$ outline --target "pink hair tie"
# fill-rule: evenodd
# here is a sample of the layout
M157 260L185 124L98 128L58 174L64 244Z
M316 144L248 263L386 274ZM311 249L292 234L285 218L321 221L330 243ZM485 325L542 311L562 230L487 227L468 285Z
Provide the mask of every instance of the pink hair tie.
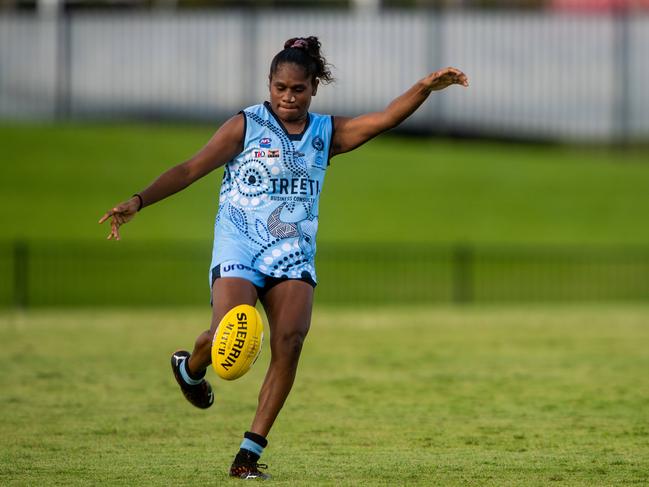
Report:
M291 48L297 48L306 49L308 48L308 44L306 40L302 39L296 39L290 47Z

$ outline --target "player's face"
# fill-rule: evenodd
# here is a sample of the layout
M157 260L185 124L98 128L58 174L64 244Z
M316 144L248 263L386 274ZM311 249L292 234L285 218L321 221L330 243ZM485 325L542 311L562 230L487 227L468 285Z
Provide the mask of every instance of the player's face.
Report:
M291 63L283 63L278 66L276 70L270 77L270 102L274 111L283 122L295 122L305 119L313 96L317 93L317 80L313 81L310 77L306 75L305 71L301 66Z

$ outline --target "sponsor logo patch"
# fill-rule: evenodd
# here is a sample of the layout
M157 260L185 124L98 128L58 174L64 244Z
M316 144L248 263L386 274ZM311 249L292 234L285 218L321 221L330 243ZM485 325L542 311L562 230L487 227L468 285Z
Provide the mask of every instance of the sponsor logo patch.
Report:
M267 157L270 158L279 158L280 156L280 149L269 149L267 152Z
M255 150L254 153L254 157L257 158L261 158L266 157L266 152L263 150Z
M222 267L222 273L232 272L233 271L238 270L253 271L253 269L245 265L241 264L227 264Z
M320 193L320 181L316 179L300 178L270 178L271 188L271 193L276 194L316 196Z
M269 138L262 138L259 143L260 143L260 147L265 148L270 148L271 144L271 139Z

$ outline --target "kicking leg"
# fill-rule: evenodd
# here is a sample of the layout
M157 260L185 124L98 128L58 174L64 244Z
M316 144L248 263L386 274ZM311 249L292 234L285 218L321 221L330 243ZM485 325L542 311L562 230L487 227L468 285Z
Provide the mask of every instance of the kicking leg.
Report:
M211 363L211 349L212 341L218 326L224 316L233 308L238 305L247 304L255 306L257 299L257 290L251 282L245 279L233 277L217 278L212 287L212 319L210 329L200 334L195 341L194 349L188 362L189 370L192 374L201 374Z
M221 320L230 309L241 304L249 304L254 306L257 300L257 294L256 289L252 283L245 279L230 277L216 279L212 287L213 306L211 328L200 334L196 340L194 349L191 355L187 351L181 350L176 352L172 355L171 364L174 375L184 395L189 402L198 408L205 409L211 406L214 399L211 386L204 377L207 368L211 362L211 349L212 339Z

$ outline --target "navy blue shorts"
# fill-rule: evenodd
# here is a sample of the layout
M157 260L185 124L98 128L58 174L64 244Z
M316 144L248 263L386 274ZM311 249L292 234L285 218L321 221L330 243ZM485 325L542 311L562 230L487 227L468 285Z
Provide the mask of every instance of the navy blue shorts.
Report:
M257 290L260 299L271 289L282 282L289 280L297 280L305 282L315 288L317 284L308 272L304 271L299 278L285 276L279 277L274 277L266 275L255 269L235 261L226 261L213 268L211 272L211 284L213 285L215 280L222 277L236 277L245 279L251 282Z

